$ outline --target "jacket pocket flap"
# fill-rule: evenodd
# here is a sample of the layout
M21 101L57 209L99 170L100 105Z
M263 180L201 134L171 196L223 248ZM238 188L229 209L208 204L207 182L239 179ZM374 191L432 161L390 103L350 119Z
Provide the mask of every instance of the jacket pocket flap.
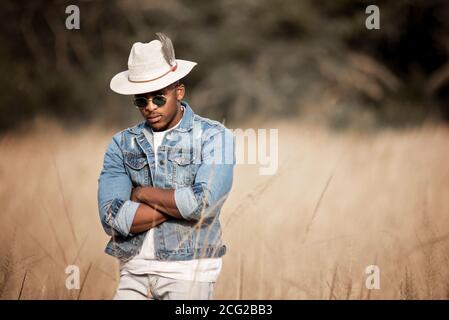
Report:
M146 155L132 153L126 152L124 152L124 163L133 169L138 170L142 169L146 164L147 166L147 160L145 156Z
M169 160L174 162L178 164L179 165L187 165L192 163L193 158L193 154L192 150L188 149L183 149L178 148L174 149L170 149L168 152L168 156L167 154Z

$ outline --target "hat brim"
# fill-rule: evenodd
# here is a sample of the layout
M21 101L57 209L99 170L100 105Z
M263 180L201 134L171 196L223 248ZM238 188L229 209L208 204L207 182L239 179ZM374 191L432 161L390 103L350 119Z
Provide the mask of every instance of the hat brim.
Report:
M177 63L177 67L175 71L170 72L166 75L160 78L151 81L143 82L135 82L129 81L128 77L129 71L124 71L117 74L111 79L110 86L111 90L117 93L125 95L132 95L150 92L159 90L165 87L186 76L193 68L197 63L191 61L176 59Z

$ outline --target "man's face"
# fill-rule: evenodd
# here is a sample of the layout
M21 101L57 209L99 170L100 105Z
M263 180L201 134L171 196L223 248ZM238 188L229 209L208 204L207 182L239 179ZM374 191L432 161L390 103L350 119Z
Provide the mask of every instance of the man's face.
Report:
M159 107L149 100L147 106L145 107L138 108L143 117L145 118L148 125L155 131L162 131L168 129L176 124L182 118L182 113L177 102L183 99L185 92L184 85L175 83L157 91L135 95L135 97L146 97L147 99L151 99L157 95L163 95L166 99L166 103L162 106Z

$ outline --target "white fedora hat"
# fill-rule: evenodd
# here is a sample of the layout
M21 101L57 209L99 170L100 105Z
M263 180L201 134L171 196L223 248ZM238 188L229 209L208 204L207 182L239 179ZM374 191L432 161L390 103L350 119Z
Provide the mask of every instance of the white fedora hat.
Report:
M161 33L156 33L160 40L154 40L148 43L144 43L138 42L133 44L128 61L128 70L119 73L114 76L110 83L110 88L115 92L126 95L131 95L144 93L159 90L169 85L186 76L193 68L198 63L185 60L175 59L174 49L171 41L168 37Z

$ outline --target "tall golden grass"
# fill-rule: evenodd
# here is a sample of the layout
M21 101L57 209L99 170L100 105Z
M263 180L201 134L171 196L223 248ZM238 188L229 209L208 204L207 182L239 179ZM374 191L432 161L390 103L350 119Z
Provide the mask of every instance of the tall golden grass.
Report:
M275 176L260 176L257 165L237 165L233 189L221 213L224 241L228 248L215 293L217 299L448 299L449 294L449 129L440 125L399 131L387 130L369 134L353 132L333 133L319 127L300 125L290 122L281 122L260 127L279 128L279 170ZM2 207L0 241L0 298L5 299L110 299L114 294L118 279L118 262L102 252L107 240L99 221L96 202L97 180L106 146L115 131L91 127L68 132L51 122L43 121L25 131L0 137L0 203ZM81 272L81 290L66 290L66 265L77 264ZM380 290L367 290L365 268L372 263L380 267Z

